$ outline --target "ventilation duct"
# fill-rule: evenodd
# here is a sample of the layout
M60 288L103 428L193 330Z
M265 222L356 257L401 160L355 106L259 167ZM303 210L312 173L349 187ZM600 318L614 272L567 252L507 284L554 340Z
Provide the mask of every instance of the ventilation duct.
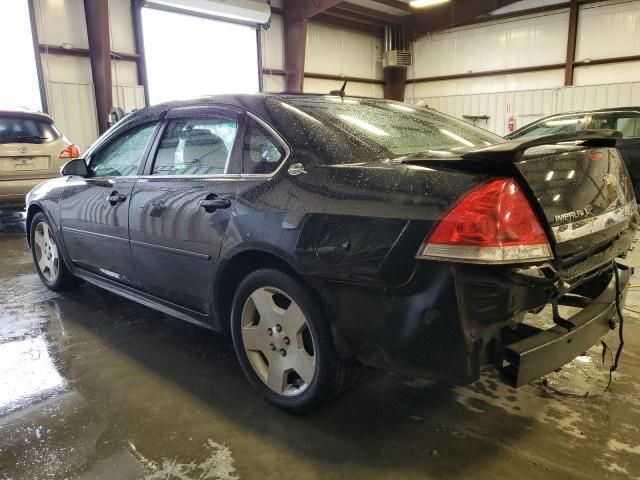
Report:
M387 25L385 28L385 43L383 57L383 68L405 68L412 65L412 53L410 49L410 43L407 37L404 26L400 25Z

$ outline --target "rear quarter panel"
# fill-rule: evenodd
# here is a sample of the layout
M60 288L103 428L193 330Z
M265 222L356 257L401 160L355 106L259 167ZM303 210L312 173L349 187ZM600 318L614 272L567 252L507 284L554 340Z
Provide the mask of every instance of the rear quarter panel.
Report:
M290 263L303 275L331 280L385 286L402 284L408 279L415 265L414 257L420 244L438 219L466 191L487 178L487 174L465 173L460 171L374 162L365 164L320 165L316 164L305 165L307 173L296 176L289 175L285 168L275 177L268 180L246 179L240 182L235 213L222 253L223 258L233 255L237 250L253 248L273 252ZM297 163L295 156L288 163Z

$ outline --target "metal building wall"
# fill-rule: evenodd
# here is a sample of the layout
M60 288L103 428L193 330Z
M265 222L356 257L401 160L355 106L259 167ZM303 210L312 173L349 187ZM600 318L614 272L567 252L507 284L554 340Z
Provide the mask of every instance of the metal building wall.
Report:
M550 114L599 108L635 105L640 106L640 82L629 83L565 87L549 89L528 90L479 94L426 97L420 100L431 108L459 118L468 115L478 116L485 115L489 116L489 121L479 120L476 124L502 136L507 134L509 117L514 116L516 129Z
M409 72L406 93L407 101L414 103L422 101L439 110L460 117L464 115L489 115L489 120L478 124L501 135L507 134L508 118L513 115L517 127L553 113L594 108L640 105L640 62L628 62L582 66L575 68L574 87L564 87L564 68L525 73L484 76L480 77L414 83L411 79L535 66L562 64L566 56L568 11L565 9L454 29L419 40L414 46L415 64ZM631 56L640 54L640 0L611 0L583 5L580 9L577 37L576 62L586 62L606 58Z
M383 80L383 69L379 60L382 53L382 39L375 35L355 31L333 26L310 22L307 28L307 37L305 67L305 72L311 73L353 77L375 80ZM329 80L305 77L304 91L311 93L327 93L332 90L339 89L343 83L339 80ZM381 84L350 82L348 89L349 94L382 98L385 95Z
M97 117L90 61L88 57L52 54L45 51L41 55L41 60L49 113L64 134L84 151L98 136ZM72 48L88 49L88 44L83 0L33 0L39 41L43 45L68 46ZM112 62L113 96L114 105L128 112L144 106L144 88L138 84L137 65L133 62L116 60ZM135 46L130 0L109 0L111 39L111 50L122 53L135 54Z

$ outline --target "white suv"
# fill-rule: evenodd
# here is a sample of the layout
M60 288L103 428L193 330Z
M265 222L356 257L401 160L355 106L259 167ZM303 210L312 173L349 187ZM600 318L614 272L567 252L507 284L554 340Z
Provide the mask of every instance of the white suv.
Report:
M69 160L81 156L78 147L67 140L56 128L51 117L43 113L25 110L0 110L0 204L24 204L25 195L36 185L47 179L58 176L61 166Z

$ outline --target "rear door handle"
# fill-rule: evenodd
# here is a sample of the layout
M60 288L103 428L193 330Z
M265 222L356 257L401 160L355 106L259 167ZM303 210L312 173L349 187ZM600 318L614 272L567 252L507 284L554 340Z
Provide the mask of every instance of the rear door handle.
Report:
M216 210L229 208L231 205L231 201L227 199L218 198L217 196L211 195L206 199L200 200L198 203L200 207L204 209L208 213L214 213Z
M114 191L107 197L107 201L113 206L116 206L117 204L122 203L127 199L126 195L121 194L116 191Z

